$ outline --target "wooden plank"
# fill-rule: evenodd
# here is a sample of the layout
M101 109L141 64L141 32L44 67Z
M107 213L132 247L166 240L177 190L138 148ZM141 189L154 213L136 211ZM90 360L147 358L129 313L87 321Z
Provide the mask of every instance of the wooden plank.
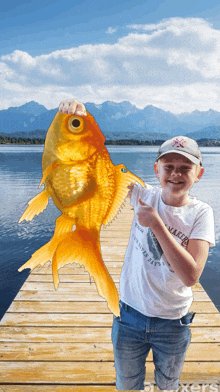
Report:
M18 327L0 326L0 332L1 342L59 342L61 345L65 342L78 342L89 343L93 342L96 343L101 342L105 343L111 341L111 327L43 327L39 326L31 327ZM192 337L191 342L203 343L208 342L220 342L220 327L195 327L191 326Z
M13 313L6 313L1 323L1 326L56 326L71 326L75 327L80 326L85 327L87 326L92 327L101 326L105 327L107 326L111 326L113 322L113 318L112 314L96 314L95 318L91 308L91 314L82 314L84 313L76 314L54 314L42 313L44 314L36 313L17 313L15 317ZM200 326L201 327L220 327L220 314L212 314L212 317L208 314L196 314L193 323L194 327Z
M91 384L115 383L115 370L113 362L83 362L83 367L81 362L0 362L0 383L11 383L11 379L15 383L39 383L44 384L49 383L58 384L62 383L69 384L83 383L88 384L88 379ZM220 363L198 362L185 362L180 377L180 382L187 382L191 381L200 383L205 382L211 379L214 382L220 382ZM153 382L153 378L154 364L151 362L146 365L146 378L149 382Z
M113 253L107 251L106 255L105 253L104 255L102 251L103 258L105 262L110 261L122 261L124 260L124 256L126 248L125 250L124 248L124 252L115 251L114 253ZM118 231L116 231L117 234L115 238L117 239L119 234L118 235ZM34 249L33 252L34 252L40 248L36 248L38 249ZM114 241L114 239L112 236L112 240ZM65 268L64 266L62 269ZM25 259L24 262L26 261Z
M71 283L72 285L75 283L90 283L90 278L94 283L93 277L90 277L90 276L88 272L87 273L75 275L60 275L60 286L66 283ZM42 283L48 283L52 284L53 282L53 275L45 275L47 274L41 275L36 275L30 274L28 278L25 283L25 287L23 284L22 289L23 289L27 287L32 287L26 285L32 283L36 283L34 284ZM120 273L116 274L111 274L112 278L115 282L119 283L120 277Z
M89 287L89 291L97 291L97 288L95 283L92 279L90 283L89 277L88 276L88 280L84 282L75 282L74 285L71 281L71 283L63 283L59 285L58 290L60 293L63 292L69 292L80 291L84 292L84 290L87 290L88 285ZM51 282L25 282L22 287L20 291L36 291L34 290L41 292L41 291L48 292L53 292L55 291L54 284ZM119 283L117 282L118 283L115 282L116 287L119 291Z
M67 282L73 283L76 281L89 281L89 275L88 271L83 271L83 269L82 268L80 272L75 270L68 274L60 274L60 273L63 269L59 270L59 275L60 283L69 283ZM26 281L27 282L53 282L53 279L52 270L51 268L51 273L38 273L34 272L30 273ZM109 267L108 266L106 262L105 264L109 272L113 278L118 280L119 282L121 271L121 266Z
M108 233L113 233L113 235L120 230L120 233L123 233L123 239L127 238L130 234L130 232L132 224L132 219L131 219L124 217L126 218L120 221L111 223L112 224L108 227L101 229L100 238L101 238L107 234Z
M12 313L42 313L83 313L105 313L109 314L111 313L107 306L106 302L65 302L43 302L23 301L13 301L13 302L7 312L7 314ZM14 316L17 317L17 315ZM1 326L1 321L0 324Z
M82 386L78 386L70 385L70 386L62 384L61 386L59 385L35 385L12 385L0 384L0 392L117 392L117 390L115 386L100 386L96 385L94 386L90 385L90 386L83 385L83 388ZM210 391L207 389L203 392L219 392L218 390L216 391Z
M58 289L56 292L55 290L49 291L40 291L36 290L26 291L20 290L15 299L15 300L24 301L22 300L29 301L80 301L84 302L85 301L104 301L104 299L98 295L97 290L90 288L90 284L89 282L84 286L84 290L77 290L77 288L73 291L63 292ZM194 292L194 301L210 301L209 296L204 292L197 291L199 292Z
M60 284L63 283L86 282L90 281L89 273L87 271L83 272L82 270L82 273L74 274L64 274L60 275ZM47 282L53 282L53 278L52 271L51 269L51 274L35 274L31 273L28 277L26 281L26 283ZM113 280L119 282L120 277L121 267L120 268L116 267L112 267L110 272L110 269L107 264L108 263L105 263L108 270L111 274ZM202 286L198 281L192 288L193 291L204 291L204 290ZM23 284L22 288L26 287ZM115 271L116 268L118 272Z
M59 275L62 279L61 275L69 276L81 274L79 275L88 275L88 271L85 270L84 267L79 265L79 264L74 263L73 264L69 264L69 265L64 267L59 270ZM123 261L111 261L113 260L107 261L105 259L105 264L111 274L112 273L120 274L123 263ZM37 268L32 271L28 277L36 275L48 275L52 277L52 269L51 262L49 265L45 266L41 269L37 269Z
M0 357L1 361L85 361L114 361L114 357L112 343L68 343L64 342L61 347L59 343L55 344L50 342L29 343L25 342L20 343L12 342L4 343L0 341ZM185 361L202 361L206 362L210 361L213 362L220 361L220 343L190 343L186 353ZM153 358L151 349L146 361L151 362Z
M112 245L112 239L110 235L110 232L108 236L107 235L105 236L101 236L101 248L106 247L111 247ZM124 248L122 249L126 249L126 248L128 244L128 238L123 238L123 237L117 240L119 241L117 246L122 247Z
M113 361L112 363L100 362L78 362L8 362L0 362L0 382L11 383L11 379L15 383L39 383L44 384L48 383L59 384L64 382L65 384L72 383L88 383L92 384L97 383L113 383L115 380L115 371Z
M206 314L215 313L219 314L219 312L217 308L215 306L211 301L204 302L200 301L202 302L193 301L193 302L189 310L190 312L193 311L197 313L201 313Z
M105 301L103 298L98 295L97 291L93 290L89 290L89 287L86 287L84 293L81 289L80 291L75 290L74 292L64 293L66 292L53 291L47 292L49 291L41 291L43 292L35 291L20 291L15 298L21 301L23 300L36 301L72 301L83 301L81 302L88 301ZM89 286L89 282L88 285Z
M90 313L96 314L94 313L110 313L106 302L72 302L74 301L66 302L39 302L27 301L22 301L16 300L12 302L6 314L11 313L48 313ZM217 309L211 301L198 302L194 301L189 310L198 313L209 314L213 313L217 314L219 313ZM17 315L14 316L17 317Z
M220 329L219 327L205 328L194 328L192 323L191 330L192 335L191 342L205 342L203 343L210 342L220 342Z
M83 275L79 276L71 282L63 282L59 284L59 291L73 291L80 289L85 290L83 289L87 286L84 285L88 283L90 284L90 289L93 288L96 290L96 286L92 276L90 280L90 278L89 273L87 276ZM27 280L23 285L21 289L23 291L35 290L44 291L53 291L55 290L53 281L51 278L51 281L47 281L45 282L40 280L36 282L31 281ZM111 275L116 285L116 287L119 291L119 282L120 276ZM201 285L199 283L193 287L193 292L198 291L202 292L204 291Z
M58 326L62 327L69 326L76 327L80 326L85 327L85 326L92 327L96 327L100 326L105 327L112 325L113 320L113 316L110 314L96 314L96 317L92 314L44 314L34 313L36 314L28 313L18 313L15 318L13 314L6 313L5 317L2 321L1 326L7 325L8 326L46 326Z
M82 268L80 272L79 270L77 275L75 271L75 273L73 274L62 274L60 277L60 284L63 283L83 282L87 282L90 281L90 276L88 272L89 271L84 270L83 272ZM31 272L26 281L22 287L23 288L27 286L23 286L27 283L34 283L38 282L43 283L41 282L48 283L53 283L53 278L52 271L51 269L51 274L32 274ZM118 283L119 282L121 270L121 267L117 267L116 263L115 265L116 266L111 268L112 272L111 274L113 279L117 279ZM204 291L204 289L201 284L198 282L196 284L192 286L192 290L195 291ZM107 263L105 263L109 271L110 269ZM118 272L115 271L117 268Z
M127 241L124 241L125 244L122 244L120 241L120 239L116 246L114 241L114 243L110 240L106 242L102 241L101 246L102 252L103 252L107 251L109 254L111 250L114 253L120 252L118 253L124 253L124 252L126 248L126 242L128 245Z
M64 384L60 385L27 385L29 386L23 385L10 385L0 384L0 392L118 392L115 386L108 385L102 386L97 385L93 386L94 385L89 385L84 384L83 386L65 385ZM203 384L199 383L195 384L189 383L191 384L180 384L178 391L179 392L220 392L220 385L215 384L209 382L209 384L205 383ZM146 388L146 392L154 391L157 392L156 384L145 383Z
M66 327L12 327L4 326L6 327L0 327L0 337L1 342L57 342L61 343L68 342L103 342L103 343L111 341L111 328L107 327L103 328L103 327L90 328L90 327L84 328L76 327L74 328Z
M88 272L82 267L77 269L77 268L70 270L69 268L69 273L64 273L63 269L60 269L59 272L60 285L63 283L90 282L90 276ZM52 269L48 270L44 270L44 268L38 272L34 270L28 277L25 283L48 282L53 282ZM105 264L114 281L115 282L119 282L120 278L121 271L123 263L121 262L106 262ZM204 289L198 281L192 288L193 292L198 291L204 291ZM92 281L94 279L91 277Z
M44 343L25 343L27 342L17 343L0 343L0 357L1 361L71 361L114 361L114 359L112 343L62 343L61 347L59 343L55 344L50 342Z

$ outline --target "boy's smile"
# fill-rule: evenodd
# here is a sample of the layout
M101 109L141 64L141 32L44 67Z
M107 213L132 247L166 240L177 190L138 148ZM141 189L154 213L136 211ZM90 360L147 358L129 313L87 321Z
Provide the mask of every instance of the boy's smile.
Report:
M193 163L189 159L182 155L175 153L168 153L161 158L154 166L155 172L157 177L160 181L161 187L163 188L162 195L163 201L167 204L175 206L182 206L187 204L189 191L195 182L198 182L204 171L202 167Z

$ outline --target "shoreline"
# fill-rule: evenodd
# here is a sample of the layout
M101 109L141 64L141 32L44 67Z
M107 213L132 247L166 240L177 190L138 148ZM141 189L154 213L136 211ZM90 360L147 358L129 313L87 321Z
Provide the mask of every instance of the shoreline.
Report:
M109 146L113 145L122 146L160 146L166 140L150 140L152 141L147 140L125 139L120 139L116 140L106 140L104 144ZM45 139L39 138L24 138L4 137L0 136L0 145L44 145L45 143ZM220 140L214 139L199 139L201 140L197 140L199 147L219 147L220 145Z

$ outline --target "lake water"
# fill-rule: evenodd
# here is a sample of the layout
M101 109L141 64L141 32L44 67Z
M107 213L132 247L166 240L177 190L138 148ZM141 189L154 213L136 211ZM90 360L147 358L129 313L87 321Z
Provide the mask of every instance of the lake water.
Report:
M33 252L50 240L54 230L55 220L60 214L51 199L46 210L31 222L17 223L25 208L26 203L39 192L38 186L42 177L41 164L43 146L30 146L0 145L0 318L2 317L26 279L29 274L27 269L20 273L16 270L30 258ZM220 147L202 147L203 163L205 172L201 180L191 189L191 194L211 205L214 211L216 235L216 246L210 249L209 257L200 280L201 283L217 307L220 311L219 287L220 279L219 257L220 245L220 205L219 201L220 193L220 183L219 179L220 167ZM132 172L151 185L159 185L158 181L154 175L153 164L156 158L158 146L107 146L109 153L114 164L123 164Z

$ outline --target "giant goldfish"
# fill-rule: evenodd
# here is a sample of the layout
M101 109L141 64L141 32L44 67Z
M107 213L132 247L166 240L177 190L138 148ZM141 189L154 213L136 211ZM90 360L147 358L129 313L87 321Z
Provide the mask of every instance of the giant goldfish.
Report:
M24 220L30 221L47 207L50 196L55 205L62 213L56 221L54 234L50 241L36 251L28 261L20 267L19 272L28 267L32 270L38 266L44 266L48 261L52 261L52 267L54 286L58 288L59 280L58 269L70 263L78 263L84 267L94 279L99 295L106 299L109 307L113 314L119 316L119 305L118 292L102 258L99 238L101 226L109 224L116 215L127 195L128 191L127 186L131 183L136 181L145 186L142 180L127 170L123 164L115 166L111 161L109 154L104 144L105 138L93 116L88 113L83 116L61 113L58 110L47 132L42 160L42 179L40 185L44 184L44 190L28 202L28 206L21 217L19 223Z

